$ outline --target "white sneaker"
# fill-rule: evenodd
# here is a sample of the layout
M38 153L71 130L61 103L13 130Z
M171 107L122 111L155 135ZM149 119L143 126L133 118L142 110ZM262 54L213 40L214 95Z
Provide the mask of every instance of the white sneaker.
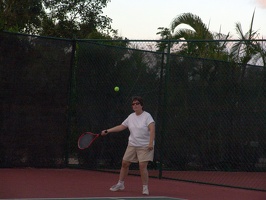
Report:
M149 195L149 191L147 186L143 186L143 190L142 194L145 195Z
M124 190L125 188L124 184L120 184L122 183L118 184L120 183L117 184L112 186L110 189L112 191Z

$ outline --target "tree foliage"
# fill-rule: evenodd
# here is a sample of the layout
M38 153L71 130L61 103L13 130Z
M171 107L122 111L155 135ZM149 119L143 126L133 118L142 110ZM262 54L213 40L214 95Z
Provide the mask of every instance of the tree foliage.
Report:
M253 30L253 26L255 11L254 11L251 22L249 30L245 33L243 32L242 27L240 22L236 22L236 33L239 38L239 42L230 47L228 39L232 38L232 35L228 34L218 33L210 31L206 24L202 21L200 17L191 13L184 13L174 18L169 28L160 27L158 28L159 32L157 34L161 36L161 39L166 40L176 40L176 44L181 40L186 41L181 43L181 44L176 52L180 55L193 56L193 57L208 58L227 61L231 60L230 61L238 63L244 63L245 66L248 63L255 63L261 59L265 66L265 61L264 56L265 48L255 40L259 38L259 33ZM167 46L164 42L157 45L159 51L163 51ZM186 25L186 28L180 25ZM173 47L174 42L171 42Z
M231 51L231 55L234 61L237 62L242 63L244 66L251 61L254 57L255 56L261 52L263 48L255 40L258 39L258 32L253 30L253 25L255 12L254 12L251 21L249 30L245 33L243 32L242 27L240 22L237 22L235 26L237 35L239 38L239 42L236 43L232 46ZM245 71L246 70L243 70L243 76Z
M77 0L73 1L61 0L23 0L19 1L11 0L0 0L0 25L2 30L5 30L30 34L34 34L47 36L67 38L89 38L93 37L100 38L107 38L116 37L117 33L111 26L112 19L106 16L102 15L103 13L102 9L105 8L110 0Z
M36 0L30 0L32 1L24 0L17 1L15 0L1 0L0 3L0 25L1 29L7 30L10 31L26 33L33 33L33 34L37 33L39 28L41 25L41 21L40 16L44 14L44 10L42 5L42 1Z
M88 38L91 34L95 35L95 32L101 33L101 34L106 36L115 32L111 27L112 20L108 17L102 15L102 9L107 6L107 3L111 0L77 0L73 1L63 0L44 0L43 2L45 7L48 11L47 10L45 18L43 21L43 27L42 34L46 35L51 34L49 31L52 31L52 36L72 38L74 37L79 38Z

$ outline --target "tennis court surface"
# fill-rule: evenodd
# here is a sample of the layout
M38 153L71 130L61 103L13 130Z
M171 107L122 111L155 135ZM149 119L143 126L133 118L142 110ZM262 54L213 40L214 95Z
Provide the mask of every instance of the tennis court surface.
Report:
M37 199L39 198L31 199L32 200L67 200L65 199L70 200L146 200L144 199L153 200L185 200L183 199L176 198L164 197L137 197L133 198L129 197L106 197L104 198L53 198ZM21 200L27 200L25 199L18 199Z
M218 186L186 182L152 178L150 178L149 184L150 196L143 196L141 181L139 176L128 176L125 183L125 190L117 192L112 192L109 190L110 186L117 182L118 174L105 172L71 169L41 169L29 168L21 169L14 168L10 169L0 169L0 199L29 199L33 200L46 199L56 200L67 199L117 199L124 200L160 199L165 200L169 199L188 200L266 200L266 192L233 188Z

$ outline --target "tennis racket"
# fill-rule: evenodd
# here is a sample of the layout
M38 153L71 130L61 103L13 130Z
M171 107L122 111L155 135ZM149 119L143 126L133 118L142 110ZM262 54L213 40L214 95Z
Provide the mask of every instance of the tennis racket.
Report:
M85 149L91 146L96 139L102 135L100 134L95 134L90 132L86 132L84 133L79 137L78 142L78 148L81 149Z

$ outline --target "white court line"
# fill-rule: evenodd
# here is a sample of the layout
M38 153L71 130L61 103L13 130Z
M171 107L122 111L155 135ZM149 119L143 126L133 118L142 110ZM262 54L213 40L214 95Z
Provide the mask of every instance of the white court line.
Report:
M109 200L107 199L114 200L124 200L145 199L155 199L172 200L188 200L186 199L176 198L172 197L160 196L151 196L147 197L88 197L70 198L23 198L5 199L0 199L3 200L102 200Z

